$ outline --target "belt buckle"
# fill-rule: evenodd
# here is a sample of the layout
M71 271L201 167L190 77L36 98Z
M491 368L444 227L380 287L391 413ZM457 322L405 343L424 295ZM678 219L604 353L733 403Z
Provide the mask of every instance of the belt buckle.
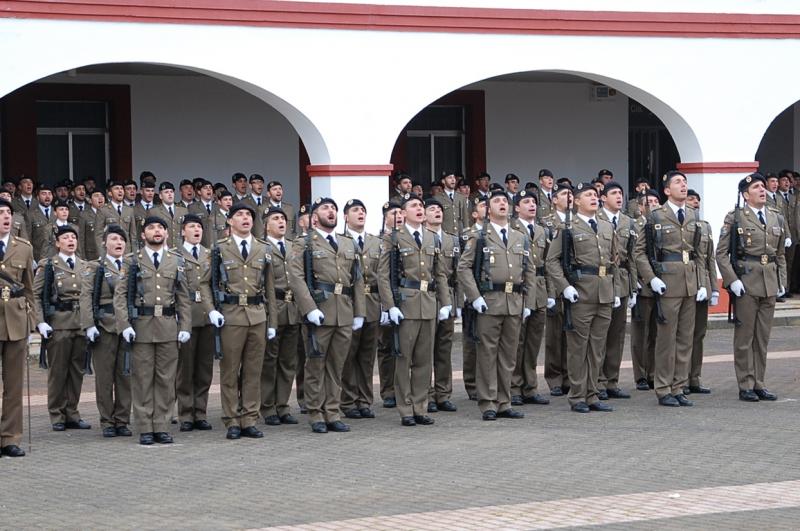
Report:
M689 252L684 250L683 252L682 250L682 262L685 264L689 264L690 261Z
M0 298L2 298L3 302L8 302L10 299L11 291L9 286L4 286L0 292Z
M365 285L364 290L365 294L371 294L371 286L369 285Z
M155 305L154 308L154 316L157 317L162 317L163 315L163 305Z
M238 297L238 305L241 306L247 306L248 304L248 296L245 294L239 294Z
M426 280L421 280L420 283L420 291L425 291L425 293L428 289L428 281Z
M334 294L337 295L341 295L343 291L343 285L340 283L336 283L334 286Z
M293 294L291 290L286 290L285 293L284 300L287 302L291 302L293 299Z
M768 255L764 254L760 256L760 261L762 265L767 265L769 261L769 259Z
M507 294L509 294L513 293L513 289L514 285L513 282L505 282L504 288L504 292Z
M599 266L598 269L598 276L601 277L605 277L607 274L607 270L606 266Z

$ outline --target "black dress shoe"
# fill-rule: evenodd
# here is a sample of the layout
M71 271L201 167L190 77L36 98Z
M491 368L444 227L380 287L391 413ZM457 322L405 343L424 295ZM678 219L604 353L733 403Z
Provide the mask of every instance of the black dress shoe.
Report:
M471 401L477 401L477 394L475 393L468 393L468 399Z
M141 433L139 439L139 444L142 445L153 445L154 443L154 437L153 433Z
M556 386L552 388L551 388L550 392L551 396L562 396L565 394L561 386Z
M563 383L561 387L563 392L566 396L568 394L570 390L570 386L568 385L563 385Z
M750 390L739 390L739 400L749 402L758 402L759 398L754 391Z
M761 389L754 389L753 392L757 395L760 400L774 401L778 399L777 395L769 391L765 388Z
M186 432L193 431L194 427L194 426L193 422L188 421L185 421L181 422L179 430L182 432Z
M361 413L360 412L357 408L353 408L343 412L346 418L355 419L361 419L362 417Z
M631 397L630 393L620 388L615 388L613 389L607 389L607 393L610 399L630 399Z
M427 405L427 412L430 413L434 413L438 412L438 408L436 403L432 401L429 401Z
M107 427L102 430L102 436L106 438L112 438L117 436L116 429L113 427Z
M227 429L226 438L230 440L236 440L241 438L241 431L240 427L236 426L232 426Z
M416 426L416 422L413 416L409 416L405 417L402 417L401 421L401 425L404 426L410 427L412 426Z
M371 408L367 407L358 408L362 418L375 418L375 414Z
M277 415L270 415L265 417L265 424L269 426L278 426L281 424L280 417Z
M654 390L655 386L654 384L654 380L648 380L648 386L650 390Z
M64 431L67 429L66 428L65 424L61 422L57 422L52 424L52 430L55 431Z
M438 406L439 411L450 412L457 412L457 406L449 400L446 400L441 402L437 403L437 408Z
M68 429L75 429L86 430L91 429L91 425L81 419L77 421L70 421L65 423L65 427Z
M691 391L689 386L685 386L684 388L683 386L681 391L683 395L687 395L691 394Z
M500 418L519 419L524 418L524 413L510 408L503 411L498 412L496 416Z
M527 404L546 405L550 404L550 400L544 396L540 394L536 393L536 394L529 396L523 398L523 403Z
M419 425L430 425L434 424L434 419L431 418L426 415L415 415L414 418L415 422Z
M571 406L571 410L574 412L583 413L589 413L590 409L589 405L584 402L579 402Z
M679 394L674 395L675 400L679 403L680 406L688 407L694 405L692 401L687 398L684 394L681 393Z
M317 433L327 433L328 429L325 423L320 421L321 422L316 422L312 423L311 428L312 428L312 432Z
M169 433L165 432L155 432L153 435L153 439L156 443L163 444L169 444L173 443L173 437Z
M680 405L677 399L673 396L668 394L658 399L659 405L670 407L679 407Z
M608 390L599 390L597 393L597 398L604 401L609 399L609 395L607 391Z
M26 455L24 451L18 446L13 444L2 447L1 451L2 455L10 457L22 457Z
M494 421L497 419L497 415L496 411L492 410L485 410L482 415L482 419L485 421Z
M524 405L523 398L521 395L512 395L510 402L511 407L512 406L520 406Z
M636 389L641 391L645 391L650 390L647 379L645 378L641 378L636 381Z
M240 435L243 437L254 438L263 438L264 434L254 426L251 426L241 429Z
M592 411L606 412L610 412L614 411L613 407L609 405L602 402L596 402L589 405L589 409Z
M285 414L280 416L280 420L281 424L290 424L294 425L298 424L298 421L293 415L289 414Z
M211 425L207 420L203 419L202 420L198 420L194 421L194 429L202 431L205 431L212 430L212 426Z
M124 426L118 426L115 428L117 436L121 436L128 437L132 436L132 432L131 431L128 427L123 425Z
M346 424L340 420L338 420L331 423L327 423L327 427L329 431L335 432L339 432L341 433L350 431L350 426Z
M701 385L692 386L690 385L688 389L689 389L690 393L701 394L709 394L711 393L711 389L707 387L705 387Z
M174 425L178 424L178 419L175 417L171 417L170 422L170 423Z
M386 408L395 408L396 406L396 398L394 397L386 397L383 401L383 407Z

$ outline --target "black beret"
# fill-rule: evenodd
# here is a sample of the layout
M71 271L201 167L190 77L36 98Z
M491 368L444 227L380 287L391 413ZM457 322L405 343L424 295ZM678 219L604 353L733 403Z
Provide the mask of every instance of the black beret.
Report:
M574 190L569 180L564 181L556 183L553 187L553 193L556 194L564 190L574 191Z
M107 185L107 189L110 190L115 187L124 187L125 185L123 182L114 180L116 181L110 181Z
M131 179L130 179L123 181L123 186L131 186L131 185L136 187L137 185L135 181Z
M392 211L390 210L401 208L400 205L393 201L389 201L385 203L384 203L382 207L382 212L384 216L385 216L387 212Z
M91 192L90 197L95 194L98 193L99 193L105 196L106 191L103 187L97 186Z
M619 182L615 181L608 181L610 182L606 183L601 193L603 195L607 195L611 190L615 189L619 189L623 194L624 196L624 190L622 186Z
M143 229L152 224L160 224L165 229L169 229L168 225L166 221L160 217L156 216L149 216L145 218L143 223L142 228Z
M30 180L31 182L35 182L33 178L31 176L24 174L21 175L20 174L16 180L17 183L21 183L24 180Z
M242 179L247 180L247 176L243 173L237 172L232 175L231 181L234 183Z
M418 195L413 193L405 193L401 198L401 208L405 208L406 204L414 200L418 200L424 205L422 198Z
M462 178L457 181L457 187L468 186L469 186L469 184L465 178Z
M76 227L71 224L61 226L57 227L55 234L55 238L58 239L63 235L67 233L71 233L77 237L78 235Z
M498 183L493 183L489 185L489 190L490 192L499 191L504 191L504 190L503 186Z
M526 182L524 186L524 189L527 190L534 189L538 190L539 188L537 184L533 182Z
M183 227L189 223L197 223L202 225L202 220L198 215L194 214L187 214L183 216L183 219L181 223Z
M428 197L424 202L424 206L427 208L431 206L437 206L441 209L443 210L443 206L441 202L437 199L434 197Z
M274 206L270 206L264 215L265 220L276 214L283 216L284 220L288 219L283 209Z
M174 191L175 189L174 185L170 182L167 181L163 182L159 185L159 192L166 190L170 190Z
M218 193L218 199L221 199L225 197L232 197L233 194L228 190L226 188Z
M546 169L541 169L538 174L538 177L541 178L545 176L554 177L553 173L550 170Z
M649 186L649 180L646 178L641 177L635 180L635 185L642 184L648 184Z
M499 189L495 188L490 190L489 194L488 195L489 199L493 199L495 197L503 197L507 199L508 199L508 197L504 190L503 191L502 187Z
M574 189L573 193L575 197L579 196L580 194L588 191L592 191L596 193L596 188L594 188L593 183L589 182L582 183L578 183Z
M241 210L246 210L250 212L252 217L255 219L255 209L250 206L249 204L242 201L239 201L232 205L232 206L229 210L227 216L228 218L232 218L235 213Z
M141 183L144 179L149 178L155 180L156 180L156 178L154 174L150 171L143 171L142 173L141 171L139 178L139 179Z
M398 183L406 179L411 180L411 177L407 174L403 172L398 172L393 176L394 182Z
M662 178L662 186L667 188L670 184L672 179L679 176L686 178L684 174L680 172L675 170L671 170L666 173Z
M70 208L70 204L66 201L61 199L57 199L59 200L54 201L52 206L55 210L56 209L60 207L69 209Z
M268 192L272 187L277 186L282 186L281 182L273 180L268 183L267 182L266 188Z
M14 209L13 206L10 201L8 201L4 199L0 199L0 207L5 207L9 208L12 214L14 213Z
M66 179L59 182L54 186L57 188L68 188L68 189L72 187L72 182L68 179Z
M643 194L646 196L652 196L656 198L660 201L661 200L659 195L657 191L654 189L649 189Z
M205 179L201 177L197 177L191 180L192 184L194 187L202 186L202 183L207 183L211 184L210 182Z
M687 192L687 197L690 196L698 197L697 198L699 201L701 198L698 192L697 192L693 189L689 189Z
M519 177L516 175L512 173L508 173L505 178L505 182L507 183L513 180L515 180L518 182L520 181Z
M227 190L227 186L225 184L218 182L213 184L213 188L214 190L223 189Z
M345 203L344 210L345 215L352 206L358 206L362 207L366 212L366 207L363 202L359 199L350 199Z
M141 189L148 188L155 188L156 186L156 181L152 179L148 178L149 179L144 179L141 184ZM165 183L162 183L162 187L163 185Z
M264 178L260 174L254 173L255 174L251 174L249 178L249 182L252 183L256 181L264 182Z
M44 191L48 191L53 192L53 187L50 185L46 183L42 183L38 185L37 193L38 192Z
M112 233L120 235L127 244L128 241L127 235L124 229L119 225L115 224L111 224L105 229L104 234L105 237Z
M514 197L514 204L517 205L525 198L530 198L534 200L538 204L538 195L535 191L531 191L526 189L517 193Z
M182 187L187 185L194 186L194 185L192 181L187 179L182 179L180 182L179 187L182 188Z
M572 182L568 177L561 177L555 182L560 185L567 185L571 188L573 187L573 183Z
M455 173L449 170L445 170L440 173L439 181L441 181L445 179L445 178L451 175L455 176Z
M479 173L475 179L476 181L484 178L491 179L491 177L486 171Z
M338 212L338 206L332 198L328 197L318 197L312 202L311 207L311 214L320 206L324 204L332 204Z
M762 174L756 172L745 177L739 182L738 187L740 193L747 191L752 184L759 181L766 187L766 180Z
M601 169L598 173L598 179L604 176L609 176L613 177L613 172L607 169Z

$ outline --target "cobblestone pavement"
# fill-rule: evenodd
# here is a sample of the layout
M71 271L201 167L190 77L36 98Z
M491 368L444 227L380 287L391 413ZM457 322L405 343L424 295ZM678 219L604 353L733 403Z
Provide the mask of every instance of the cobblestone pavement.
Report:
M351 421L352 433L313 435L307 425L266 427L264 440L226 441L221 424L218 393L211 396L209 417L215 428L209 432L174 433L176 444L141 448L134 438L102 439L99 432L94 402L84 399L80 409L93 430L52 433L44 405L33 406L33 452L23 459L0 458L0 476L10 488L0 495L0 528L162 528L185 529L256 528L310 524L316 529L530 528L560 526L611 525L625 529L689 529L715 527L795 528L800 511L800 473L798 403L800 396L800 348L795 327L774 329L767 381L780 398L776 403L745 403L738 401L730 356L733 332L729 328L709 331L703 382L714 389L713 395L696 397L694 408L659 408L653 393L633 391L633 399L612 401L615 413L571 414L565 398L554 398L549 406L524 406L526 419L482 422L475 402L467 400L461 380L454 382L457 413L437 413L434 427L401 428L396 411L376 407L377 419ZM36 367L31 370L32 403L43 404L44 373ZM631 369L622 369L622 386L632 387ZM93 377L86 377L84 391L93 391ZM460 347L454 354L454 367L460 369ZM406 514L404 519L362 519Z

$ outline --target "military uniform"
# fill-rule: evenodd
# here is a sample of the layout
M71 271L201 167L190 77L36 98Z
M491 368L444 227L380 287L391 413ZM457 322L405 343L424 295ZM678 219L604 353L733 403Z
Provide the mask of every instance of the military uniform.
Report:
M442 230L451 234L458 234L470 225L470 207L468 199L464 196L456 191L444 192L435 196L435 199L441 203L443 211L442 222ZM452 200L449 193L452 193Z
M142 203L142 201L137 201L133 207L135 223L135 233L137 241L141 242L140 236L142 232L145 218L149 216L151 211L156 207L155 202L149 203L149 208L146 208Z
M51 424L78 423L81 419L78 409L83 378L86 344L86 340L81 330L79 299L81 292L81 280L80 276L85 264L77 255L72 257L75 266L71 267L59 254L50 259L42 260L34 279L35 313L36 323L48 323L53 328L47 345L48 381L48 408ZM52 262L54 276L50 288L52 295L48 305L53 313L49 314L43 307L42 294L45 287L45 274L48 262Z
M260 211L262 219L262 233L263 231L263 217L271 207L283 210L286 216L286 221L287 225L285 237L291 239L296 235L296 220L297 218L295 210L292 204L282 201L278 204L274 204L268 199L265 205ZM260 210L256 210L257 214Z
M557 292L549 277L546 277L547 296L555 301L555 306L546 310L545 345L544 377L553 396L560 396L567 392L570 386L567 367L567 351L566 334L564 330L564 308L561 294ZM554 208L552 215L540 218L547 238L548 246L545 255L545 261L553 240L557 236L559 230L563 228L563 222L558 212Z
M443 268L447 281L450 303L453 308L448 318L443 320L437 320L434 338L433 369L433 384L429 391L430 410L434 410L433 403L437 408L441 405L446 408L453 408L453 404L448 404L452 395L453 388L452 351L456 312L455 307L456 301L461 301L462 295L458 288L457 271L458 262L461 252L461 245L460 238L457 234L443 230L436 234L436 244L440 251L439 256L439 265Z
M151 215L156 216L167 222L168 228L167 230L168 234L164 244L170 248L176 248L181 247L182 243L181 229L184 216L189 213L184 207L173 204L171 208L173 214L170 214L170 208L162 202L161 204L152 209Z
M636 314L632 309L630 349L634 380L638 390L647 390L654 387L655 358L655 344L657 328L655 300L650 286L638 277L640 287L635 310Z
M203 232L201 240L201 244L209 250L215 242L215 235L218 233L214 230L215 220L215 209L217 208L213 201L206 205L201 199L192 203L188 208L188 213L196 215L202 220Z
M29 236L26 222L25 218L22 214L16 213L13 216L11 230L11 235L25 240L29 240Z
M158 252L159 265L156 269L146 246L137 252L126 255L123 266L123 273L115 288L114 305L118 331L132 326L136 334L132 349L131 367L133 416L136 430L141 434L168 432L170 411L175 401L175 382L178 357L178 331L192 332L191 307L182 256L178 252L168 251L164 246ZM133 295L138 317L132 320L128 310L128 278L133 264L137 264L139 271L136 281L137 293ZM128 222L133 223L132 209Z
M693 342L688 383L690 390L698 391L702 389L700 378L701 374L704 350L704 340L706 335L708 322L709 300L696 303L695 320L693 336ZM700 221L699 228L707 235L703 239L706 243L706 248L703 254L706 261L704 268L706 273L698 279L699 287L705 287L710 300L712 292L718 292L717 283L715 254L712 230L707 221Z
M317 309L324 314L324 324L313 328L320 355L315 355L308 348L304 370L304 396L310 424L324 422L329 425L340 420L341 377L345 360L348 354L352 335L353 317L366 315L364 279L360 271L359 254L353 239L339 234L336 238L338 249L334 248L319 230L313 229L306 240L295 240L289 270L290 287L295 296L301 315L306 316L312 311ZM311 293L305 279L304 251L307 247L312 254L315 293Z
M91 344L95 377L96 402L102 429L127 427L130 423L131 407L131 378L123 374L124 364L122 342L116 322L113 301L114 292L123 275L122 258L117 261L105 256L101 259L85 262L85 267L81 274L80 317L81 327L84 331L95 326L101 335ZM100 283L100 295L98 299L98 314L94 316L92 303L98 271L101 276Z
M21 214L27 219L28 213L31 209L37 208L39 204L37 200L35 194L29 199L30 205L27 204L25 199L21 196L16 196L12 199L11 203L13 207L14 212Z
M79 219L78 228L78 247L77 252L84 260L88 261L97 260L101 253L105 253L104 247L98 248L95 233L95 227L97 214L91 206L88 206L83 212Z
M265 195L254 197L253 194L249 194L240 201L250 206L256 213L256 215L253 220L253 226L252 233L260 238L265 238L265 220L264 218L269 207L269 198Z
M28 211L27 219L28 225L28 232L31 237L31 241L33 248L34 260L38 263L44 258L51 256L54 250L54 237L52 224L55 219L54 209L51 203L50 207L46 207L47 213L47 217L38 205Z
M94 230L95 246L97 252L102 254L104 248L103 243L103 236L106 228L110 225L115 224L121 226L126 233L131 250L134 251L138 249L141 232L140 228L136 226L136 222L134 214L133 208L126 205L120 205L119 209L112 203L107 203L97 211L95 217Z
M555 188L548 192L540 188L538 190L537 213L537 218L543 222L546 218L550 218L555 215L555 209L552 204L552 198L556 193Z
M26 358L28 350L27 342L34 325L32 318L34 304L33 285L33 249L29 242L9 234L2 246L0 257L0 360L2 360L2 378L3 390L0 421L0 447L19 446L23 431L23 408L22 399Z
M465 327L466 323L462 320L462 374L465 390L470 400L477 400L476 378L477 364L477 347L476 342L471 339ZM463 249L470 237L475 234L480 230L480 224L474 224L471 228L465 229L461 236L461 248ZM463 303L462 313L462 317L466 315L472 310L471 301L463 300L459 300L454 303Z

